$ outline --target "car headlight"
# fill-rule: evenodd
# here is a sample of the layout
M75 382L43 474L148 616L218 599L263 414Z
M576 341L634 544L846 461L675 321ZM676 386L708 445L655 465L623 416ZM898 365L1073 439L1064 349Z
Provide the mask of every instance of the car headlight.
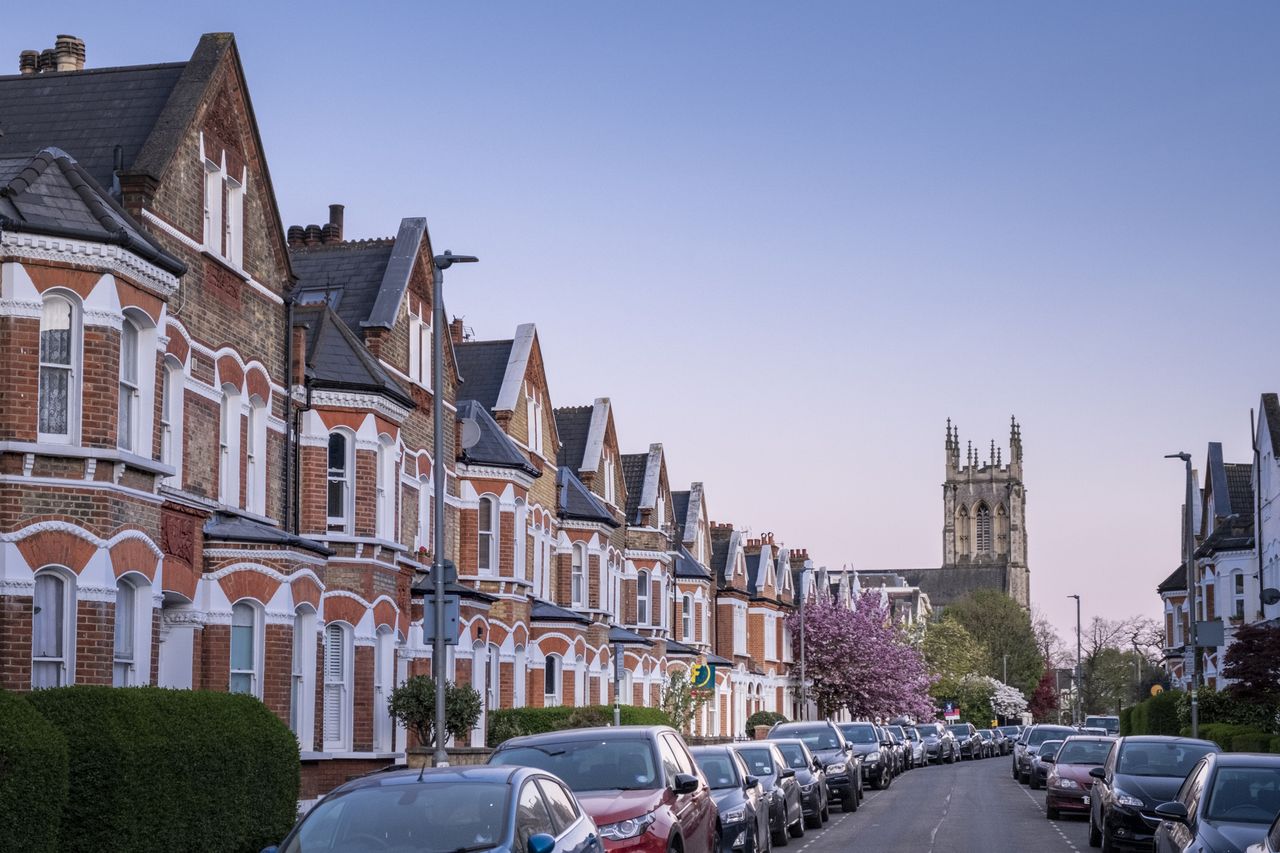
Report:
M633 838L645 832L655 819L653 812L641 816L605 825L599 828L600 835L609 840L618 841Z
M1145 805L1142 800L1129 794L1118 788L1114 789L1115 801L1117 805L1125 806L1135 808L1141 808Z
M740 806L721 813L721 822L727 824L739 822L745 819L746 814L746 810L745 806Z
M879 752L872 752L864 756L864 760L870 763L874 763L880 760L881 757Z
M1081 787L1076 781L1069 779L1064 779L1057 777L1055 777L1050 780L1050 787L1056 787L1063 790L1075 790Z
M816 783L810 783L800 785L802 793L808 794L812 793L815 787Z
M843 762L829 764L825 768L825 772L828 774L838 774L846 772L848 766Z

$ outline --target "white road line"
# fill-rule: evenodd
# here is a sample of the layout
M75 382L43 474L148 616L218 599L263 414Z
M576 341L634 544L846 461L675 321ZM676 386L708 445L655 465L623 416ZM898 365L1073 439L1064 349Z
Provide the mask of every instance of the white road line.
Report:
M1053 829L1057 832L1069 849L1073 851L1079 851L1073 842L1069 839L1056 822L1052 822ZM1036 808L1038 812L1044 813L1041 805L1028 789L1019 785L1020 788Z
M948 815L952 796L951 790L949 791L945 799L943 813L939 821L930 834L930 853L933 853L936 841L936 837L943 823Z

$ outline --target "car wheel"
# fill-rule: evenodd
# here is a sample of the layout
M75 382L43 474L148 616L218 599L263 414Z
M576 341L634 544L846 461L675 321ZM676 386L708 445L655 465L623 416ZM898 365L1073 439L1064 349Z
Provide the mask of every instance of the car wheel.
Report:
M1058 810L1054 808L1050 807L1046 807L1046 816L1049 821L1058 820L1060 815Z
M841 806L842 812L848 813L857 811L860 803L860 798L856 792L853 795L842 799Z
M771 837L772 846L785 847L789 844L789 835L785 827L778 831L772 832Z
M821 819L824 823L830 820L830 804L829 799L824 799L820 814Z
M797 839L805 837L805 826L806 822L802 813L801 817L789 828L790 836Z
M1110 835L1104 826L1101 832L1101 847L1102 853L1115 853L1117 848Z
M1039 790L1041 786L1039 782L1038 775L1032 774L1030 781L1030 788L1033 790Z
M1089 816L1089 827L1088 842L1090 847L1100 847L1102 842L1102 837L1101 833L1097 828L1093 821L1092 812Z
M815 811L812 815L806 816L802 819L805 825L808 829L820 829L822 825L822 820L820 811Z

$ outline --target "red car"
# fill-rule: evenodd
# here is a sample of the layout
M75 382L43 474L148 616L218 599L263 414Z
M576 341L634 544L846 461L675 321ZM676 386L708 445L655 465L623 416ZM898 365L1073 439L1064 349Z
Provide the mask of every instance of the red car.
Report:
M1093 781L1089 771L1104 764L1115 738L1099 736L1072 736L1065 739L1054 756L1040 759L1049 763L1050 768L1046 780L1046 814L1049 820L1056 820L1063 812L1088 816L1091 806L1089 797Z
M597 826L606 851L626 851L630 853L717 853L717 811L708 785L679 734L673 728L631 726L567 730L510 739L500 745L489 759L489 764L531 766L552 773L566 783Z

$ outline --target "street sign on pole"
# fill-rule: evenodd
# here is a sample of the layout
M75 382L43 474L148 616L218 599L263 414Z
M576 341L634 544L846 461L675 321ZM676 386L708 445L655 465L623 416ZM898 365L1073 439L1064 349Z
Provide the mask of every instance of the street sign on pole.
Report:
M459 642L460 607L460 599L458 595L445 594L444 599L444 644L457 646ZM436 636L435 628L436 620L435 594L428 594L424 596L423 623L423 629L424 637L431 638Z

